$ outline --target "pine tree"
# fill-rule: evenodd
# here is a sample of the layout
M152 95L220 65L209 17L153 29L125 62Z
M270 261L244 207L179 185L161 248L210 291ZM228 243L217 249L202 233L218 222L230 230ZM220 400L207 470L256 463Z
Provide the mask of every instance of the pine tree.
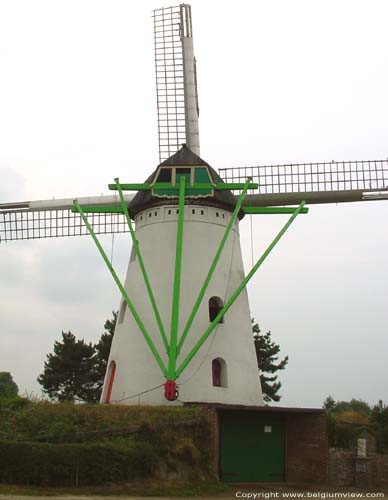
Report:
M13 398L17 396L18 394L18 388L17 384L13 381L12 375L8 372L0 372L0 398L3 399Z
M42 386L44 392L52 399L60 401L70 401L97 402L96 395L96 380L94 367L95 363L95 348L91 343L87 344L84 340L77 340L75 336L70 332L62 332L62 342L58 341L54 342L54 353L47 354L47 359L44 365L44 372L38 377L38 381Z
M273 401L278 402L281 397L278 393L281 387L280 381L277 381L278 376L274 375L276 372L285 368L288 362L288 355L284 359L277 363L280 346L271 340L271 332L269 331L264 335L260 335L261 331L258 324L252 320L252 329L254 334L253 338L254 342L260 375L260 378L264 401L267 402Z

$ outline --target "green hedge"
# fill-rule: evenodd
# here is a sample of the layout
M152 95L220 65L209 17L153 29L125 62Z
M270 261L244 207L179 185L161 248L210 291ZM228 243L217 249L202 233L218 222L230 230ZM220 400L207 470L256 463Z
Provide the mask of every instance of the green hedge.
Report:
M121 482L151 476L158 462L158 458L149 444L145 443L134 443L125 449L121 449L110 444L92 444L88 443L66 444L59 444L0 441L0 482L11 484L22 484L56 486L79 486L101 484L109 482Z

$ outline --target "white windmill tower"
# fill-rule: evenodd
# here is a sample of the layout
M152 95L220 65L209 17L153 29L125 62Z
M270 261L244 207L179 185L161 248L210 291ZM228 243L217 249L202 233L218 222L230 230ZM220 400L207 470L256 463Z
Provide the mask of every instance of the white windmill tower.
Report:
M154 11L154 24L160 165L144 184L123 184L117 179L110 187L117 195L68 200L25 202L0 205L0 241L91 234L122 294L119 314L102 395L102 402L159 404L174 401L179 391L182 401L245 404L261 404L262 400L251 333L250 313L245 286L298 214L308 212L303 203L333 203L386 198L388 179L387 161L317 163L298 165L283 165L219 170L220 176L199 155L198 112L195 62L193 51L190 6L181 5ZM238 231L240 221L245 213L290 213L291 217L250 272L244 275ZM121 283L98 240L96 234L130 230L133 244L125 282ZM138 191L135 196L124 194L125 190ZM230 190L238 190L242 193L236 198ZM298 207L284 207L293 204Z

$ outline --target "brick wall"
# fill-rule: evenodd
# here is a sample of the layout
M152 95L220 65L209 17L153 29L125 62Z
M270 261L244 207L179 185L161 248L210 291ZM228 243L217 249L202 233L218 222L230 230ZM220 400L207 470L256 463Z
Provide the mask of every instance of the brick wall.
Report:
M210 432L210 449L212 457L212 470L216 478L220 477L219 462L220 436L220 425L219 414L215 408L208 407L205 411L207 412L207 416L209 424Z
M319 484L327 482L328 466L328 443L326 419L326 415L323 411L313 413L290 413L286 415L286 482L299 482Z
M372 440L368 439L367 450L367 458L361 459L357 458L356 448L347 449L337 448L330 448L329 453L329 484L336 486L354 486L371 488L384 487L388 487L388 455L377 454Z
M388 487L388 455L376 454L372 459L372 482L375 487L382 486Z

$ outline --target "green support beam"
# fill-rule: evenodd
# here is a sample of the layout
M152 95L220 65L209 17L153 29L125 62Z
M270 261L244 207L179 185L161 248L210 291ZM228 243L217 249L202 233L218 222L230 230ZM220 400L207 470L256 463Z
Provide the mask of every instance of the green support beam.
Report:
M126 203L118 178L116 178L115 181L124 213L126 217L127 222L135 251L138 261L139 265L149 297L156 321L158 325L167 354L169 353L169 346L166 334L155 299L144 263L137 239L132 224L131 220Z
M284 234L300 212L306 202L303 201L296 209L293 214L266 250L249 273L244 279L236 290L227 301L212 323L211 323L202 336L189 353L176 371L176 378L178 378L182 372L187 366L215 328L222 318L232 305L250 280Z
M178 354L179 354L187 336L203 298L207 288L213 275L231 230L240 210L243 201L248 189L251 187L250 184L252 179L248 177L241 193L229 222L211 265L195 303L192 311L185 327L182 333L178 346Z
M176 189L180 186L174 185L168 182L160 182L162 183L148 184L150 183L138 184L120 184L122 191L145 191L153 189ZM201 190L205 189L226 190L240 190L244 189L244 183L219 183L215 184L207 183L195 183L193 184L187 185L187 189L196 189ZM110 190L117 190L116 184L109 184L108 186ZM250 187L252 189L258 188L258 183L252 183Z
M185 203L185 178L183 175L180 179L179 194L179 208L177 230L175 266L173 293L171 323L170 346L169 356L168 377L171 380L175 380L177 375L175 375L177 352L177 343L179 319L180 291L181 279L182 250L183 244L184 209Z
M105 252L95 234L92 227L77 200L74 200L74 206L80 214L101 255L120 291L137 324L145 339L149 347L163 374L167 377L167 370L162 359L138 314L124 287L118 277Z
M247 206L243 206L242 209L245 214L293 214L297 207L259 207ZM300 212L300 214L307 214L309 210L306 206Z
M86 213L117 213L124 214L124 209L120 206L101 205L92 206L94 205L90 205L88 206L84 206L83 208L83 212ZM77 213L78 209L74 206L70 209L73 213Z

